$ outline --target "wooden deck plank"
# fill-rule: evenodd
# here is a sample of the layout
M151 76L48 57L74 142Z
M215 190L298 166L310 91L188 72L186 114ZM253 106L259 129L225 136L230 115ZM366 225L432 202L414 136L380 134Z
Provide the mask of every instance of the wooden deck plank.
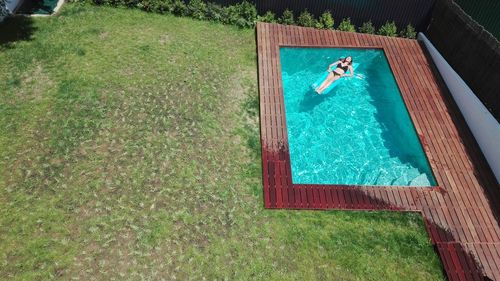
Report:
M468 258L467 254L463 248L457 243L452 243L454 244L453 246L458 256L467 280L479 281L481 280L478 274L477 275L477 270L478 269L474 268L474 264L470 261L470 258Z
M471 183L475 188L474 192L471 192L470 196L477 197L482 196L481 200L476 200L474 204L477 204L471 207L475 208L477 212L474 212L480 224L477 226L484 229L489 235L491 242L498 241L500 240L500 233L494 227L490 227L496 223L494 215L490 211L489 213L485 211L485 206L487 209L488 205L487 200L483 194L481 194L481 188L476 181L471 181ZM468 171L469 177L471 180L474 176L471 171Z
M418 79L414 79L412 80L417 80L417 82L422 83L422 76L417 75L415 72L409 72L410 75L406 75L407 78L406 81L408 80L408 77L415 77ZM402 65L407 65L414 66L414 64L411 59L409 59L405 56L397 56L399 57L403 57L405 61L400 64ZM469 230L470 229L466 229L462 231L464 231L464 235L466 235L469 237L473 235ZM431 118L430 121L428 118L427 123L427 124L431 124L435 126L435 123L431 120L435 120ZM438 135L438 138L443 139L442 132L437 131ZM461 220L466 222L467 224L467 219L463 216L459 216ZM407 69L414 69L414 67L410 67ZM444 151L443 147L439 148L443 151ZM415 96L419 93L414 93ZM423 84L419 85L422 86ZM449 153L444 152L447 154Z
M473 241L479 241L488 242L493 241L493 237L489 231L484 231L481 225L487 225L491 223L483 216L477 214L481 211L475 206L482 206L485 202L480 198L478 198L474 195L478 192L471 192L470 188L464 189L460 189L462 196L462 200L464 201L464 205L470 218L471 227L477 230L478 236L480 236ZM463 173L458 173L458 179L465 183L470 183L472 179L465 177ZM473 223L476 222L476 224Z
M448 278L448 280L460 280L457 275L448 247L449 246L445 243L441 244L438 244L438 252L440 255L442 263Z
M500 264L498 264L498 260L496 256L496 252L494 252L490 246L490 244L488 244L484 243L486 244L481 244L483 252L487 260L492 272L500 271Z

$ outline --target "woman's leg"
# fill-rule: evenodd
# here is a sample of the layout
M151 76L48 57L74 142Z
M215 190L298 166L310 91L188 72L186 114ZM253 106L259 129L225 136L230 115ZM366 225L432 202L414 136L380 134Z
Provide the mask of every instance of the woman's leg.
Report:
M335 77L334 73L329 73L329 74L326 79L322 82L320 86L315 89L317 93L318 92L319 93L324 90L325 85L329 85L330 84L332 79Z
M338 75L332 75L332 78L328 77L320 87L320 88L317 89L317 93L320 94L329 87L332 83L340 78L340 76Z
M326 79L325 78L325 82L323 83L319 92L320 93L327 89L332 83L340 78L340 76L338 75L333 75L333 76Z

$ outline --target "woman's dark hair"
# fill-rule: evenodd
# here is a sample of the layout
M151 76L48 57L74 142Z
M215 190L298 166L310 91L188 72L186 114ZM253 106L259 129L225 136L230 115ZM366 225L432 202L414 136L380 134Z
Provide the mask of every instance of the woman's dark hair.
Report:
M345 64L347 57L351 57L351 62L350 60L349 65L352 65L353 63L353 58L350 56L348 56L344 58L343 57L342 62L344 62Z

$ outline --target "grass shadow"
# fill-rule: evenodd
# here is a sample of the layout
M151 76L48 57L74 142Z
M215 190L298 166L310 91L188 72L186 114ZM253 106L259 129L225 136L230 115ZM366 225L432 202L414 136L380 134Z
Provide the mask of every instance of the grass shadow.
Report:
M34 33L36 30L32 17L18 16L13 17L7 17L4 22L0 23L0 49L5 48L12 48L12 44L19 41L31 41Z

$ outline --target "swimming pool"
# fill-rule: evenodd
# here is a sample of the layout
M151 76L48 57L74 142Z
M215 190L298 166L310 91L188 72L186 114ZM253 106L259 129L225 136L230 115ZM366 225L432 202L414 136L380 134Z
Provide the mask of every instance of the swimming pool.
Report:
M436 182L384 53L382 49L314 48L300 48L280 47L280 57L285 105L285 110L292 175L292 183L297 184L328 184L394 186L435 186ZM310 86L326 69L331 62L348 55L352 56L354 61L360 64L354 77L344 79L336 88L326 95L317 95Z

